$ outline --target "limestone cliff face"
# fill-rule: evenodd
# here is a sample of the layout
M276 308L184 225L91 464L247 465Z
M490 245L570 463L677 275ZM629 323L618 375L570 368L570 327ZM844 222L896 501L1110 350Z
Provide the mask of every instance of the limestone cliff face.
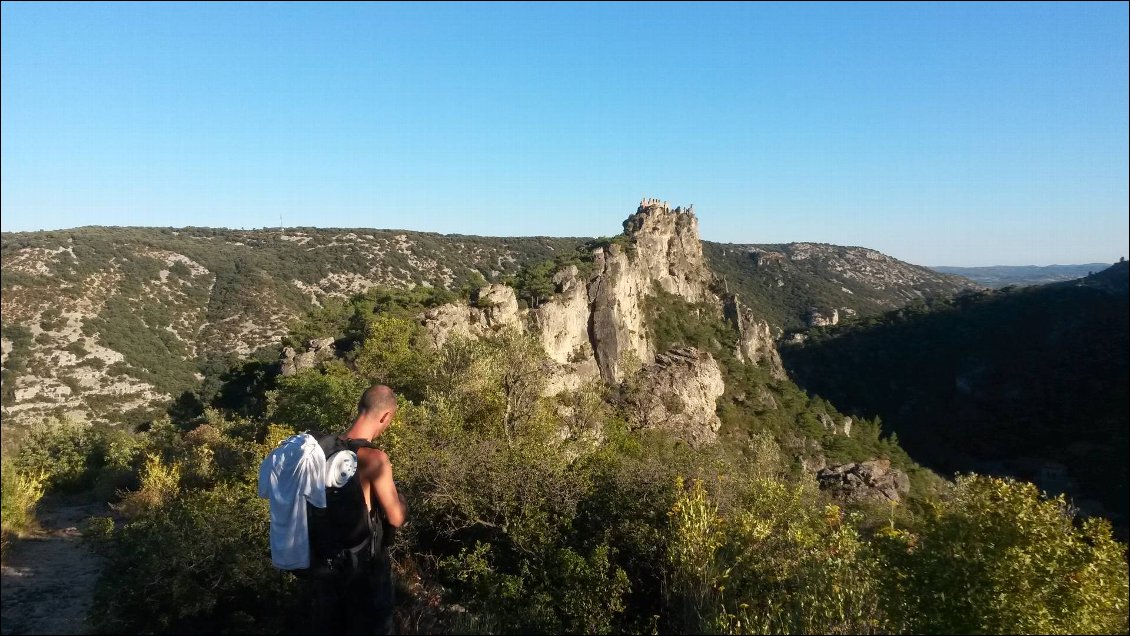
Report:
M727 295L723 302L723 315L737 328L739 339L736 354L739 360L768 368L771 376L777 379L786 379L786 374L776 346L773 331L767 321L757 319L749 308L743 305L735 295Z
M482 289L470 305L450 304L429 310L421 319L438 346L452 335L481 336L503 328L523 329L537 335L554 366L547 383L550 394L573 389L596 377L615 385L625 380L625 363L633 357L644 365L638 407L641 426L662 425L685 430L694 444L714 439L719 424L714 405L724 389L721 369L708 353L685 349L658 355L649 339L644 309L645 299L658 288L689 301L713 304L734 324L741 336L737 356L750 363L767 366L775 377L785 377L770 325L758 319L733 296L724 301L712 291L713 276L705 262L696 219L691 209L673 208L655 199L645 199L624 224L624 238L592 251L592 271L583 278L576 267L568 267L554 275L555 294L536 308L519 311L513 289L496 284Z
M516 296L513 288L499 284L492 284L479 289L472 298L472 305L457 303L445 304L427 311L423 317L423 323L431 336L434 344L439 348L452 334L467 337L481 337L507 327L521 328L521 320Z
M508 286L499 284L492 284L479 290L472 300L475 304L471 316L476 319L482 328L494 331L510 326L514 327L519 325L520 319L518 304L514 289Z
M556 274L553 280L556 292L554 296L530 312L527 324L538 336L548 356L556 365L547 383L547 391L550 395L579 388L585 382L600 376L589 335L590 321L590 306L587 282L579 277L577 267L570 266Z
M615 243L594 252L595 276L588 287L591 306L590 335L596 361L604 379L615 383L622 379L621 367L626 355L633 355L644 363L652 362L655 354L652 344L648 341L642 306L644 298L651 293L654 285L692 302L715 300L710 288L711 274L705 263L696 218L690 209L673 208L656 200L646 198L624 223L625 235L629 240L627 250Z
M708 288L711 277L702 252L697 221L692 212L647 199L624 223L627 247L617 242L593 251L593 273L584 281L573 266L555 275L556 295L531 311L520 314L512 289L496 284L482 290L473 305L451 304L432 309L422 319L438 346L452 334L477 336L508 326L535 331L552 361L588 376L594 368L605 381L616 383L622 380L622 363L631 356L646 364L654 361L655 351L647 336L643 303L655 285L692 302L716 300ZM496 309L482 309L485 300L495 303Z
M631 256L616 243L593 254L596 274L587 291L591 302L590 335L596 361L602 377L608 382L619 382L622 378L621 368L627 356L633 355L642 362L651 362L655 352L648 340L642 303L650 288L650 280L643 269L633 262Z
M589 302L586 281L580 279L576 266L570 266L554 275L556 295L530 312L531 325L536 331L549 358L558 363L569 363L593 357L589 336Z
M670 430L684 437L694 446L716 441L721 422L715 411L716 400L723 394L725 387L721 371L711 354L685 346L657 355L655 362L646 366L641 370L639 382L631 396L634 425L643 428L654 428Z
M672 210L664 203L643 201L636 213L625 220L624 229L634 244L637 259L636 268L647 280L657 282L667 292L681 296L692 302L700 302L710 300L709 282L712 276L706 265L698 230L698 222L692 211L679 208Z

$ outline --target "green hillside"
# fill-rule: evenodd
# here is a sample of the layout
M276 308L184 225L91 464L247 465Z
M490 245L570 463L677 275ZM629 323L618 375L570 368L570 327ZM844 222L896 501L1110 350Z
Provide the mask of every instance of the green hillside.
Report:
M298 228L242 231L201 228L116 228L88 227L65 231L3 234L0 244L4 351L3 401L6 419L71 412L83 419L111 422L131 410L135 421L235 361L267 347L262 355L273 356L291 323L311 309L335 298L344 299L378 284L393 287L425 286L460 294L482 283L516 273L523 265L574 250L583 240L564 238L487 238L402 231Z
M911 306L847 326L811 330L804 344L782 347L786 366L801 385L852 413L882 419L884 429L897 432L901 444L918 460L944 472L971 471L1014 475L1036 481L1051 492L1067 492L1088 512L1113 516L1125 529L1127 508L1128 385L1127 358L1128 342L1127 263L1121 263L1078 281L976 294Z
M827 316L835 309L842 320L857 316L871 316L921 299L946 297L977 286L969 280L903 262L866 248L807 243L777 244L723 244L703 241L703 248L711 267L743 301L774 326L787 330L805 327L811 308Z

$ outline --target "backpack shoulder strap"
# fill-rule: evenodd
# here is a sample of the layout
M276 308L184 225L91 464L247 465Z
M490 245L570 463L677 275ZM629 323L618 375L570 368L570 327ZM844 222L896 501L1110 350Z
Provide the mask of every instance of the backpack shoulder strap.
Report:
M362 448L380 448L371 441L358 438L348 438L350 439L343 440L349 449L355 452Z
M342 438L337 435L331 434L318 438L318 442L322 449L327 459L333 454L342 450L349 450L355 452L361 448L380 448L371 441L359 438Z

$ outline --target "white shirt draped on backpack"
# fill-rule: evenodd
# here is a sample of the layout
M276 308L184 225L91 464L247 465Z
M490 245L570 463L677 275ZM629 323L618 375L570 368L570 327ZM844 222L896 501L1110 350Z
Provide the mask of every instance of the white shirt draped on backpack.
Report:
M315 438L306 432L287 438L263 460L260 467L258 483L258 495L270 501L270 545L273 564L280 569L289 570L308 568L310 564L310 554L306 503L319 508L326 508L326 477L327 467L325 454Z

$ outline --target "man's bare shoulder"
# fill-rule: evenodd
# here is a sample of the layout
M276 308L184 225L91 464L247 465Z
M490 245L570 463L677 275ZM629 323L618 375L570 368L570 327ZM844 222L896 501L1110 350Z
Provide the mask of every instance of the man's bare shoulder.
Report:
M368 463L373 463L380 464L389 462L389 459L386 453L382 449L364 447L358 450L358 457L361 462Z

